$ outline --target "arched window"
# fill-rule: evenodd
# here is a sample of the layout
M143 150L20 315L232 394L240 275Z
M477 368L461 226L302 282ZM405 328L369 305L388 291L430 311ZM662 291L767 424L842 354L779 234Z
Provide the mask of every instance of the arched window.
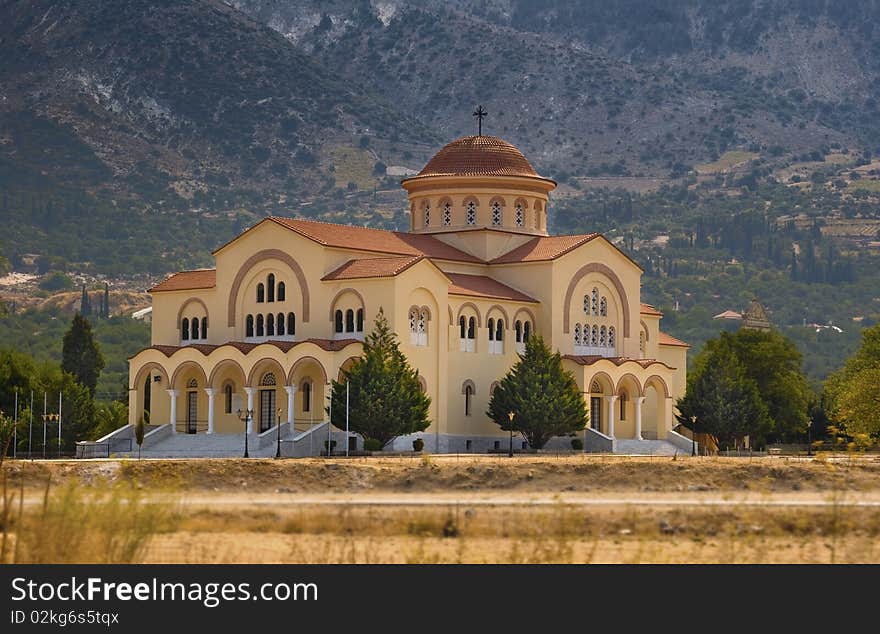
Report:
M535 214L534 215L534 229L540 229L540 219L542 207L540 203L536 201L534 207Z
M502 319L498 319L496 323L495 340L497 342L501 342L503 339L503 333L504 323Z
M307 380L302 383L303 405L303 412L311 412L312 383Z
M619 399L620 408L619 411L619 419L622 421L626 419L626 412L627 392L621 392Z
M266 336L275 336L275 319L273 314L269 313L266 317Z
M263 303L265 300L265 288L263 283L258 283L256 291L256 303Z
M267 386L269 387L277 385L277 381L275 376L273 372L268 372L262 376L260 384L262 386Z
M188 340L190 335L189 332L189 318L183 318L181 322L181 340Z
M286 287L284 281L279 281L277 287L277 301L281 302L286 300Z
M494 342L495 338L495 321L493 318L489 318L487 322L487 326L489 339L490 342Z
M528 342L531 332L531 325L529 321L525 321L523 327L523 343Z
M283 313L278 313L277 318L277 336L285 336L285 318Z
M347 309L345 315L345 328L346 332L354 332L355 328L354 311L351 309Z
M199 336L200 330L200 324L198 318L193 318L191 321L191 337L193 340L197 340L201 337Z
M197 381L195 378L191 378L187 385L187 388L192 389L196 389L198 386Z
M515 206L515 225L518 227L524 227L524 212L522 203L518 202Z
M246 330L245 337L254 337L254 318L252 314L248 314L246 318Z
M588 295L584 295L583 302L583 309L586 314L589 315L590 311L590 300Z
M476 203L473 201L468 201L466 205L466 225L476 225Z
M344 319L342 310L336 310L334 315L335 317L335 333L343 333Z
M274 274L270 273L267 278L267 302L275 302L275 278Z
M233 390L233 386L231 383L227 383L224 388L224 397L225 401L224 408L225 413L230 414L232 413Z
M608 346L613 350L615 347L615 326L610 326L608 330Z
M256 318L256 336L261 337L265 335L264 328L264 317L262 314L258 314Z
M356 332L363 332L364 312L363 308L357 309L356 320Z
M469 384L467 384L464 389L465 403L465 416L471 416L471 404L472 398L474 391L473 387Z
M491 206L492 216L492 226L502 226L502 212L501 203L498 201L493 201Z
M423 207L424 227L430 227L430 205L426 202Z
M452 206L451 202L446 201L443 206L443 226L450 226L452 218Z
M410 330L411 334L415 334L417 332L417 328L416 324L417 320L417 310L411 310L409 314L409 320Z
M291 336L295 335L295 315L293 312L289 312L287 318L287 333Z
M466 319L463 315L459 319L460 339L466 339Z
M598 289L593 287L591 295L591 311L594 316L598 314Z
M646 346L646 336L644 330L640 330L639 341L639 345L640 357L644 357Z
M470 317L468 321L468 327L467 338L471 340L475 339L475 334L476 322L475 317Z
M427 321L427 313L424 311L420 311L417 326L417 333L420 335L426 335L427 331L426 323ZM426 342L421 344L426 346Z
M201 320L201 333L202 339L207 339L208 333L208 328L207 317L203 317Z
M607 316L607 301L606 297L602 296L600 302L600 316L605 317Z
M520 320L516 320L514 325L515 335L515 339L516 343L522 343L522 324Z
M596 347L594 346L598 346L599 333L597 325L593 325L591 330L591 334L590 345Z
M606 347L607 343L607 330L606 326L602 325L600 329L599 340L599 347Z
M574 346L581 346L581 327L580 323L576 323L574 329Z

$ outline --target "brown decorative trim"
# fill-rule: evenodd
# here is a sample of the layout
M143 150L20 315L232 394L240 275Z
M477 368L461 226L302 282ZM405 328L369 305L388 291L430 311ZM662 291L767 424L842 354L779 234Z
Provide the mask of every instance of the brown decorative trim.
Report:
M585 384L585 393L592 393L591 388L593 382L601 378L605 379L610 387L610 390L613 394L615 391L615 383L608 374L603 371L600 371L593 374ZM604 390L602 394L605 394Z
M333 323L336 305L340 297L347 292L353 293L360 300L361 308L365 310L365 303L363 297L356 289L348 287L339 291L331 300L329 314L329 321Z
M668 386L666 382L663 378L658 375L653 375L647 378L644 385L645 391L649 385L656 380L658 382L662 385L665 397L668 398L670 397L670 392Z
M154 361L150 361L141 366L141 367L135 375L134 386L129 386L129 390L137 389L138 385L143 383L143 371L146 369L158 369L160 373L165 377L166 387L170 388L169 376L165 368L159 363Z
M430 308L426 305L421 305L423 306L419 307L420 312L424 312L426 315L426 321L430 322L432 318L432 312Z
M655 359L638 359L626 357L605 357L597 355L563 355L563 359L570 360L582 366L587 366L602 362L609 362L618 367L627 363L634 363L645 369L653 365L660 365L670 370L675 370L676 368Z
M643 396L644 392L641 384L636 376L631 373L626 373L618 379L617 385L615 391L618 395L621 391L624 380L628 378L632 379L636 386L637 396Z
M477 320L477 327L482 327L482 317L480 312L477 306L472 302L466 302L461 304L458 311L456 317L459 318L461 317L463 309L467 307L471 307L476 312Z
M232 364L237 367L241 374L242 379L246 384L247 380L247 374L239 363L233 359L227 359L222 360L214 366L211 374L208 379L208 387L214 387L214 382L220 370L227 364Z
M650 332L646 324L643 320L640 320L640 324L643 329L644 329L646 342L650 341Z
M630 338L630 316L628 300L625 289L620 279L613 270L603 263L593 262L585 265L578 270L572 278L566 291L563 309L563 333L568 334L570 329L570 306L573 293L578 283L587 275L591 273L598 273L603 275L611 281L621 300L623 317L623 338Z
M234 327L236 323L235 312L237 297L244 278L255 265L265 260L274 259L280 260L288 266L294 274L299 284L302 297L302 322L307 324L310 320L310 299L308 285L304 274L298 263L287 253L278 249L265 249L256 253L246 260L237 273L230 290L227 312L228 327Z
M298 359L293 365L288 373L287 382L288 385L293 385L293 379L297 370L301 364L304 364L309 361L312 361L317 364L321 371L324 383L328 382L328 376L326 370L321 362L316 358L312 356L305 356Z
M487 321L490 312L494 309L500 311L504 318L506 324L505 329L509 329L512 328L512 324L509 319L508 314L504 308L498 304L494 304L486 311Z
M206 305L203 300L197 297L190 297L183 302L179 310L177 316L176 327L179 331L182 318L184 309L191 303L196 303L201 305L205 312L205 317L210 317L208 309Z
M197 362L190 360L185 360L177 366L172 374L169 387L171 389L178 389L174 387L182 371L189 366L193 366L198 369L204 381L200 387L208 387L207 382L208 379L203 367Z
M476 388L474 383L471 379L467 379L463 381L461 389L461 394L465 394L466 386L470 386L472 390L472 394L476 396Z
M522 307L518 309L514 315L513 322L511 322L511 328L521 313L524 313L530 318L532 326L532 334L536 331L537 327L536 320L535 316L531 310L525 307Z
M259 387L259 384L254 384L254 380L256 371L263 362L268 362L275 365L279 371L279 375L282 377L287 376L280 362L272 357L263 357L255 362L252 366L247 378L246 386L251 387ZM289 382L284 384L286 385L290 383Z

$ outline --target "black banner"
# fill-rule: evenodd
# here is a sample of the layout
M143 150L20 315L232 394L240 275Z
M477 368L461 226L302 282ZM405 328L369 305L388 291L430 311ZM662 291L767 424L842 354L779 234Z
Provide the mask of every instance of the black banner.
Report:
M332 633L344 627L381 627L381 631L409 631L418 623L468 632L480 627L512 626L515 632L530 624L547 626L551 622L605 622L611 617L626 625L671 622L687 623L728 613L792 624L801 622L813 625L825 614L840 612L815 610L815 602L841 595L850 606L871 593L878 569L874 566L665 566L543 565L16 565L0 567L0 632L63 628L126 632L160 628L171 633L191 626L219 628L220 633L240 628L283 629L306 623L313 626L324 622Z

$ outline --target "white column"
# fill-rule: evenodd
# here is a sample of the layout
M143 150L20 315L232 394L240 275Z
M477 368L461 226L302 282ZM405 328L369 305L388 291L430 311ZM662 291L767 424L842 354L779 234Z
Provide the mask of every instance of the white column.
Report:
M252 387L243 387L247 395L247 410L252 413L247 423L247 427L246 434L253 434L253 424L254 396L256 389Z
M635 398L635 429L634 440L643 440L641 433L642 427L642 406L646 397L641 396Z
M608 420L607 435L611 438L615 438L614 433L615 411L615 404L618 398L619 397L615 395L605 397L608 404Z
M208 397L208 425L207 434L214 434L214 402L215 390L212 388L203 388Z
M170 389L166 390L170 397L170 408L169 421L171 425L171 429L172 433L176 433L177 403L177 398L180 394L180 390Z
M293 434L294 426L294 400L297 387L295 386L284 386L284 388L287 393L287 421L290 426L291 434Z

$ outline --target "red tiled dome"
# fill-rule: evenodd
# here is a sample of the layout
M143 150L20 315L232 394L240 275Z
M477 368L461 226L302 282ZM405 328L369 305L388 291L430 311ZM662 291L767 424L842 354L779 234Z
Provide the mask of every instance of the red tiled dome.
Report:
M508 142L494 136L467 136L451 142L441 149L427 164L416 177L439 176L511 176L541 178L520 151Z

